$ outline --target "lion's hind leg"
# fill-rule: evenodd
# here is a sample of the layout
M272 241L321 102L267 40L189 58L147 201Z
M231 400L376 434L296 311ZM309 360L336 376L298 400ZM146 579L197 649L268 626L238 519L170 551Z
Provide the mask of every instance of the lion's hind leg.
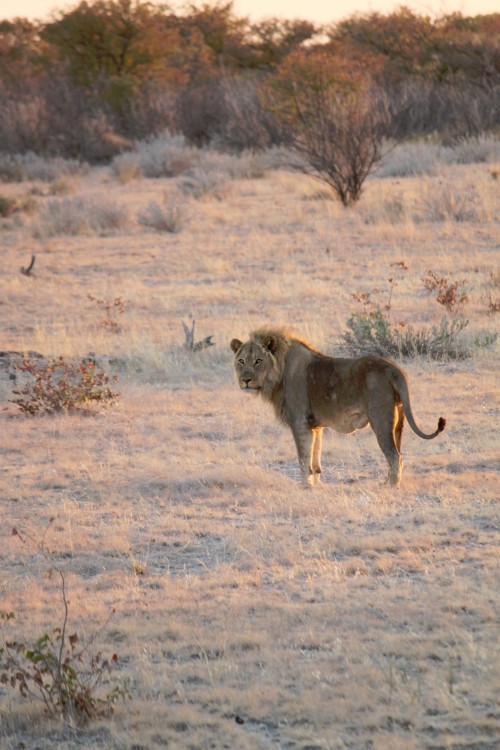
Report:
M396 408L396 421L394 429L394 434L396 446L401 455L401 447L402 435L404 424L404 410L402 404L399 404Z
M392 487L399 487L403 465L400 449L404 415L398 408L391 404L389 408L381 408L383 405L379 403L375 413L369 414L371 426L375 433L379 445L387 461L389 467L388 482Z
M313 432L312 459L311 466L313 474L313 483L320 484L321 482L321 454L322 448L323 428L315 428Z

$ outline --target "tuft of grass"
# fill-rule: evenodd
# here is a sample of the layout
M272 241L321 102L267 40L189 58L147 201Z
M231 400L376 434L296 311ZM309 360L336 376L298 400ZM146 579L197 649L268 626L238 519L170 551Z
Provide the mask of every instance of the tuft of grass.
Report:
M144 177L151 178L176 177L191 169L199 160L199 153L197 149L187 145L185 138L181 135L173 135L167 131L160 135L136 144L137 163ZM122 164L123 156L118 156L116 160L118 165Z
M465 138L452 147L447 147L442 150L443 161L449 164L463 164L488 163L500 160L500 141L491 134L486 133L477 137Z
M185 194L197 199L212 197L218 200L222 200L227 194L227 176L223 173L213 168L205 166L193 169L179 180L179 189Z
M74 179L68 174L64 173L59 176L51 182L50 191L51 195L60 196L66 196L71 194L75 192L77 187Z
M34 230L35 237L50 237L60 235L76 235L113 232L124 229L128 226L129 222L128 212L126 208L110 201L103 200L99 201L77 197L72 199L66 198L49 200L40 213L39 221Z
M126 152L116 156L111 163L110 168L113 175L121 184L125 184L133 180L142 177L143 175L138 155L133 152Z
M450 221L457 222L480 222L486 218L486 213L481 203L481 199L474 186L470 185L464 189L434 181L425 184L421 192L419 217L421 221L438 222Z
M21 182L29 180L39 180L43 182L54 182L64 177L73 176L77 174L86 174L89 169L88 165L76 160L70 160L59 157L45 158L33 153L29 152L25 154L0 154L0 180L7 182Z
M137 217L138 223L141 225L159 232L178 233L185 225L188 215L185 199L181 200L180 196L172 195L168 195L164 193L162 205L154 201L149 202L146 208L138 212Z
M434 176L437 173L440 156L442 150L438 144L418 142L399 145L388 150L376 172L377 176L383 178L406 177L422 175Z

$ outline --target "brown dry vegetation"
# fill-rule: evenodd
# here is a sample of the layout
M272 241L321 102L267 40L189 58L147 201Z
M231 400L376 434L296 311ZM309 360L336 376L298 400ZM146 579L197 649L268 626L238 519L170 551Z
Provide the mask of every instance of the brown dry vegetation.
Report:
M487 302L497 277L500 198L485 164L441 167L436 177L371 178L361 203L348 212L329 200L308 177L273 171L262 179L229 182L222 196L189 201L189 217L178 233L156 233L138 223L137 214L172 190L173 179L117 181L108 168L94 168L73 185L76 197L120 205L129 219L108 231L44 236L43 209L53 198L38 188L36 211L2 219L1 318L3 350L36 350L46 355L118 357L120 403L105 413L27 418L10 402L12 381L2 379L0 512L1 610L16 612L16 620L3 624L4 636L33 640L62 622L59 580L44 576L49 564L34 544L22 544L12 528L41 541L66 576L71 629L119 661L112 678L126 682L133 700L117 706L113 717L78 730L64 729L43 717L42 707L0 686L0 747L5 748L210 748L336 750L340 748L494 750L498 736L498 599L496 593L498 526L498 349L481 350L470 360L437 363L419 359L407 362L414 411L422 429L431 430L440 414L447 418L447 429L436 441L422 442L407 428L403 441L405 468L399 492L381 487L387 467L369 429L350 436L326 435L323 488L301 490L292 437L274 421L270 408L237 392L228 341L265 322L288 324L330 353L338 350L355 291L383 288L401 260L409 266L398 278L391 302L394 316L424 326L439 319L442 311L420 281L428 268L453 280L467 279L469 336L493 331L496 322ZM474 192L478 214L463 221L430 219L425 212L449 189ZM181 319L194 314L199 338L213 333L217 346L199 353L184 352ZM101 325L102 314L88 297L128 300L117 331ZM22 203L33 184L3 185L2 193ZM18 273L36 253L33 278Z

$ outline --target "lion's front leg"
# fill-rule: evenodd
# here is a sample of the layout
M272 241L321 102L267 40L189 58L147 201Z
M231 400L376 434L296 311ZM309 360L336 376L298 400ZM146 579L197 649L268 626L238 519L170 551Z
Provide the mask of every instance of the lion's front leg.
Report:
M296 444L301 474L301 481L304 487L311 487L314 483L313 454L313 447L315 440L315 435L313 430L304 422L292 424L292 431Z

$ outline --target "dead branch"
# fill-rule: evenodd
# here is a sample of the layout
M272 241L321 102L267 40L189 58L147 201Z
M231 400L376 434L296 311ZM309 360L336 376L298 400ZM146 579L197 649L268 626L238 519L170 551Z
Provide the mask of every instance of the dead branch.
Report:
M193 318L190 328L183 320L181 320L184 330L186 338L184 348L190 351L200 351L216 344L212 341L213 335L210 335L196 342L194 341L195 321Z
M30 276L32 275L32 271L35 263L35 255L32 255L31 261L27 268L21 267L20 271L23 275Z

